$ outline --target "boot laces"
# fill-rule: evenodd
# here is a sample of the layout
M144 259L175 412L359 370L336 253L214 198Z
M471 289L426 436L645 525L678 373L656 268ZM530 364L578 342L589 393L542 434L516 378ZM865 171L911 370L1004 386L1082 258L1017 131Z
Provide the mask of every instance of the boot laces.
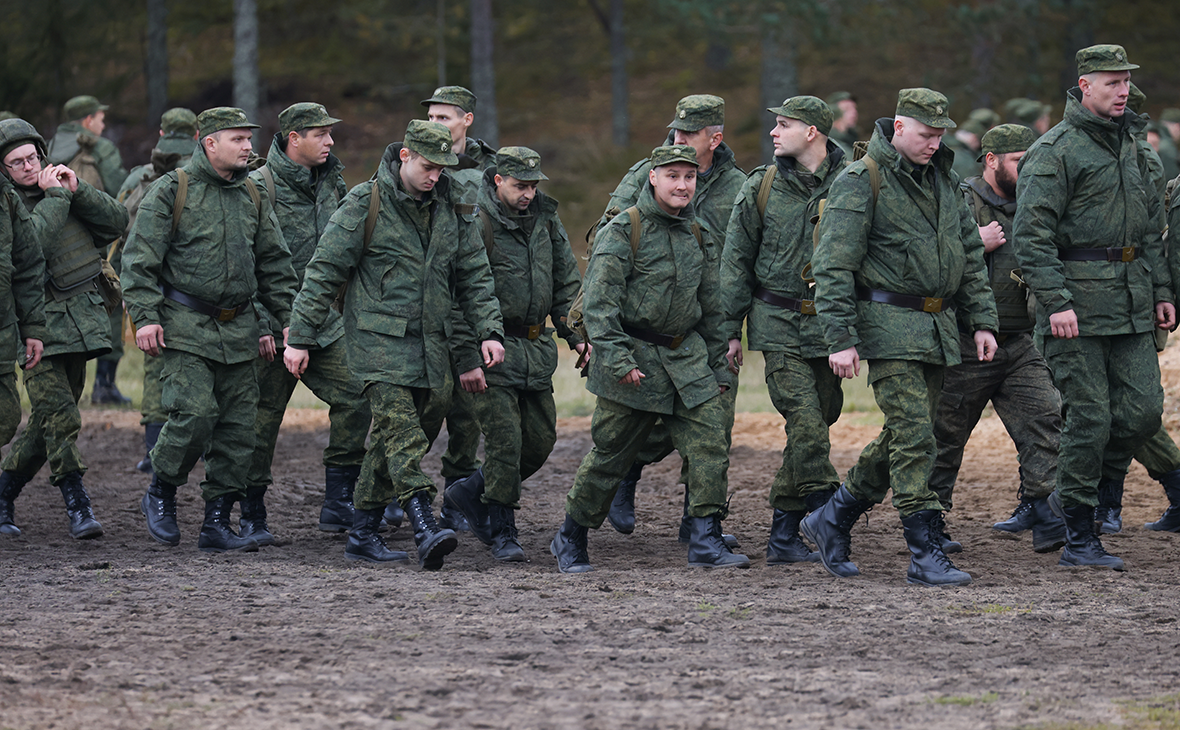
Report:
M932 521L931 528L928 532L926 541L924 547L929 554L939 565L945 569L956 569L953 563L943 550L939 539L939 535Z

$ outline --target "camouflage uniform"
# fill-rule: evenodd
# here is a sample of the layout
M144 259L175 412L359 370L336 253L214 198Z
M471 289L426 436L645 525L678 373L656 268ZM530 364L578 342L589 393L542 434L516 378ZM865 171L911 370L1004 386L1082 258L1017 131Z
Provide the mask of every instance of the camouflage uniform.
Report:
M855 128L851 128L844 130L832 129L828 137L844 152L846 160L851 160L855 143L860 139L859 134ZM826 101L833 115L834 121L842 118L843 112L838 103L844 100L855 100L851 93L843 90L830 95Z
M63 114L69 121L60 125L48 144L47 157L49 164L65 164L72 160L82 148L87 148L101 179L101 186L96 185L101 191L113 196L117 194L128 174L123 165L121 155L114 143L103 137L97 136L82 127L81 120L93 113L107 110L109 106L100 104L94 97L80 96L70 100L64 105Z

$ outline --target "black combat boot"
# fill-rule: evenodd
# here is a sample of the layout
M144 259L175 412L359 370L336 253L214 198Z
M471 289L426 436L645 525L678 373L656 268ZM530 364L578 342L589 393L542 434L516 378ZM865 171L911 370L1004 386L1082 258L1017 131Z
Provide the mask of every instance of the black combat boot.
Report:
M399 528L405 520L405 513L400 504L396 500L388 505L384 510L382 522L378 529L382 531Z
M836 492L836 488L829 488L813 492L803 497L806 507L806 513L812 513L818 511L827 503Z
M180 544L180 528L176 526L176 488L170 484L161 484L159 477L152 473L152 481L139 503L139 510L147 520L148 534L158 543L175 547Z
M1066 527L1064 521L1052 511L1048 502L1048 497L1030 500L1031 510L1034 520L1032 527L1032 539L1034 551L1040 553L1054 552L1066 544Z
M445 491L454 484L467 478L468 477L444 477L444 497L438 519L439 526L445 529L450 529L456 532L470 532L471 528L462 512L447 505L445 499Z
M235 498L230 495L223 495L205 503L205 518L199 535L198 544L199 551L218 553L229 551L254 552L258 550L258 544L254 539L239 537L230 528L230 514Z
M318 529L327 532L340 533L348 531L354 524L353 491L362 469L359 465L339 467L325 467L325 495L319 518Z
M1158 479L1163 486L1165 493L1169 500L1169 506L1163 513L1158 521L1144 524L1147 530L1161 531L1180 532L1180 470L1175 470L1164 474ZM0 532L4 527L0 525ZM2 509L2 503L0 503L0 509Z
M155 446L164 423L147 423L144 428L145 457L137 463L136 469L144 473L153 474L153 468L151 458L151 451Z
M859 570L850 560L851 528L859 517L873 507L872 502L855 498L843 484L819 511L813 512L799 524L803 533L816 547L825 568L834 576L847 577L859 575Z
M619 483L608 513L608 519L615 530L625 535L634 532L635 524L634 497L637 483L640 479L644 465L635 461Z
M443 507L459 513L464 517L470 532L486 545L493 545L488 506L481 500L484 490L484 477L481 469L466 478L457 480L444 489Z
M1022 495L1019 503L1008 519L993 524L994 530L1015 534L1031 529L1037 521L1037 516L1035 510L1034 500Z
M563 573L578 573L589 572L594 570L588 559L588 528L579 524L567 514L564 522L551 542L550 551L558 561L559 571Z
M775 508L766 553L766 561L768 565L804 562L819 562L819 554L810 550L799 535L799 523L806 516L806 511L785 511Z
M1116 534L1122 531L1122 525L1121 512L1125 477L1117 479L1101 478L1098 485L1098 505L1095 511L1096 531L1100 534Z
M414 494L410 501L404 508L414 529L414 538L420 567L425 570L436 571L442 569L444 556L454 551L457 546L457 538L453 530L439 527L432 511L430 498L427 492L421 491Z
M688 550L688 565L695 567L728 568L732 567L747 568L751 565L748 557L742 554L735 554L723 540L720 514L715 514L705 517L690 517L691 534Z
M16 499L24 487L32 478L6 471L2 471L0 475L0 534L12 536L19 536L21 531L14 521L15 510L14 505Z
M486 506L489 516L489 525L492 541L491 545L493 557L498 561L505 562L526 562L526 557L518 539L518 533L515 521L515 510L509 506L489 501Z
M1120 571L1125 569L1123 560L1106 552L1095 529L1094 508L1083 504L1065 506L1058 493L1054 491L1046 500L1054 513L1064 520L1066 531L1066 543L1058 564L1062 566L1088 566L1105 567Z
M96 520L92 511L90 499L83 484L81 472L75 471L64 476L59 486L65 505L70 524L69 529L71 536L75 539L89 539L98 537L103 534L103 529L100 523Z
M275 545L275 536L270 532L267 522L267 513L264 501L266 486L260 487L247 487L246 496L240 503L241 513L239 522L240 526L240 537L245 538L251 538L261 546Z
M972 581L970 574L957 569L941 547L941 537L934 523L936 518L942 514L936 510L922 510L901 519L907 544L911 552L911 562L907 572L907 582L932 587L969 585Z
M943 511L935 511L935 515L930 522L930 526L939 540L941 548L943 553L949 554L962 552L962 545L958 542L953 540L946 530L946 525Z
M352 561L363 561L375 563L404 562L409 560L408 552L389 550L384 540L380 537L378 528L383 516L384 510L378 508L371 510L354 509L352 525L345 548L346 559Z
M692 532L691 519L689 515L689 507L690 499L687 486L686 484L685 490L682 515L678 535L678 542L682 544L687 544L691 542L692 536ZM722 538L725 543L731 550L736 549L739 545L736 535L723 533ZM728 514L728 501L725 510Z
M123 395L118 389L115 383L115 377L118 364L118 360L96 360L96 374L92 392L91 404L100 405L129 405L132 401Z

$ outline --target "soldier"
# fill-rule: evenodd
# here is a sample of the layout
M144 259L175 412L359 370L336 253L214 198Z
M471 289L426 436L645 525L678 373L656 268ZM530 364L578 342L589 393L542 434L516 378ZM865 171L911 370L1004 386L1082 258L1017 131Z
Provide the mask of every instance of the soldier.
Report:
M960 333L961 364L947 368L933 428L938 450L929 482L945 513L952 509L953 492L968 439L989 401L1003 422L1019 453L1020 502L1010 519L994 524L996 530L1015 534L1031 529L1034 552L1052 552L1064 545L1064 523L1050 511L1047 499L1056 484L1057 453L1061 428L1061 402L1047 366L1033 339L1034 320L1029 311L1026 288L1011 278L1014 271L1019 274L1011 237L1016 204L1017 165L1036 138L1035 132L1019 124L998 125L983 136L983 174L963 180L961 187L984 244L984 258L998 313L997 353L990 363L976 360L974 339ZM951 540L939 522L944 553L960 552L962 546Z
M968 119L979 123L983 128L985 132L1000 124L1002 120L999 114L989 108L976 108L969 114Z
M588 265L583 293L585 327L596 350L589 363L588 389L598 397L592 424L593 449L584 459L566 499L566 518L550 545L561 572L578 573L592 570L587 551L587 530L602 525L621 477L639 453L657 419L662 419L686 464L690 516L689 565L709 567L749 567L747 556L733 554L722 538L721 521L726 510L728 455L726 409L720 396L732 382L726 362L719 297L717 247L707 230L702 234L692 206L698 162L692 145L656 147L650 158L649 183L642 191L637 204L615 217L598 236Z
M487 459L480 476L485 485L481 491L475 491L473 479L460 480L445 490L445 499L464 514L475 535L490 543L495 560L514 562L526 560L518 540L514 511L518 509L522 482L544 465L556 441L556 416L551 377L557 366L557 346L544 321L550 317L560 335L583 361L589 356L589 346L563 322L582 281L566 233L557 213L557 202L538 189L538 182L548 179L541 171L539 154L526 147L505 147L496 152L496 167L485 172L478 203L480 224L495 282L495 291L505 323L505 364L485 372L480 367L478 344L464 327L455 357L463 386L470 394L484 439Z
M135 221L141 203L151 185L163 175L188 163L197 146L196 116L191 110L177 107L167 110L161 117L160 138L151 154L151 162L132 169L119 192L118 199L129 211L128 235ZM161 401L161 374L163 358L145 357L140 423L144 426L145 457L136 464L138 471L152 473L150 453L154 447L167 416ZM122 246L119 248L111 264L121 270ZM123 327L123 314L120 310L119 324L113 333L121 334Z
M982 241L957 188L959 183L941 136L956 124L948 117L946 96L925 88L900 90L895 119L878 119L866 158L853 164L832 185L821 225L821 240L813 256L817 311L826 321L830 365L837 376L850 378L859 372L862 352L869 365L869 381L885 419L882 433L864 449L843 485L823 508L803 520L803 533L816 544L826 569L838 578L860 573L848 559L851 525L891 489L912 557L906 580L928 586L969 584L972 577L956 568L942 549L938 527L941 504L928 484L935 448L933 421L946 367L961 362L957 318L973 334L976 358L989 362L995 351L996 312L984 269Z
M1041 310L1037 331L1045 336L1044 353L1064 403L1064 424L1059 453L1057 488L1049 498L1050 505L1066 521L1067 542L1059 564L1125 568L1122 560L1106 552L1093 526L1103 459L1125 472L1133 453L1160 428L1163 396L1153 334L1155 327L1172 328L1176 321L1169 276L1161 249L1161 203L1151 191L1145 159L1136 152L1135 128L1138 116L1126 109L1132 65L1121 45L1096 45L1077 51L1079 85L1067 93L1065 119L1031 146L1021 164L1014 231L1018 261Z
M699 167L693 206L695 216L712 235L718 246L722 246L734 201L746 178L745 173L737 166L734 154L724 141L724 100L717 96L701 94L684 97L678 103L665 145L690 145L694 150ZM645 466L662 460L674 450L669 429L658 420L647 442L621 481L610 509L609 518L613 528L624 534L631 534L635 525L634 497L636 485ZM651 160L643 160L633 165L612 194L608 208L598 226L600 232L617 214L636 204L649 186ZM734 387L723 394L722 402L727 414L724 427L727 443L732 429L737 386L735 377ZM689 499L687 488L678 539L686 544L690 539ZM732 548L738 543L728 534L725 538ZM710 260L719 265L719 256Z
M1007 100L1004 107L1008 123L1022 125L1032 130L1039 136L1047 132L1051 125L1050 115L1052 111L1051 106L1029 98L1015 98Z
M453 531L438 526L430 506L437 489L419 465L438 432L451 392L448 332L452 307L456 299L479 344L483 365L490 367L504 361L503 330L483 243L472 220L473 208L459 203L453 180L442 171L458 163L449 131L439 123L412 120L403 143L388 145L374 180L354 187L331 219L308 266L296 304L284 360L291 373L300 377L308 366L308 351L325 325L333 298L348 281L343 307L349 358L355 376L361 379L374 416L371 442L354 495L354 520L345 550L347 559L380 562L406 560L405 552L388 550L377 533L385 510L395 496L411 519L420 567L437 571L458 543Z
M828 97L827 102L833 114L833 127L829 138L833 141L844 151L846 159L851 159L855 142L859 140L859 135L856 126L859 119L857 100L849 91L838 91Z
M22 204L31 215L31 225L44 257L46 270L44 285L46 327L43 358L25 373L24 382L32 410L28 424L2 463L0 490L9 505L48 459L51 469L50 482L61 490L70 524L70 535L78 540L102 536L104 530L94 516L82 478L87 470L76 442L82 424L78 404L83 390L87 361L110 350L110 330L107 307L117 306L105 285L100 250L120 236L127 223L127 211L112 198L79 179L71 169L57 164L41 169L46 143L33 127L21 119L0 121L0 139L4 139L4 172L11 179Z
M179 545L180 535L176 521L176 493L197 461L204 454L206 476L201 485L206 512L197 545L203 552L254 551L259 547L254 538L237 536L228 525L233 503L245 498L247 472L254 444L254 430L259 392L253 360L259 353L260 330L252 298L257 296L275 323L287 324L296 277L271 205L246 176L254 125L239 108L215 107L198 115L199 145L187 165L164 175L146 194L126 246L123 273L128 310L137 327L136 344L150 357L163 357L162 402L169 416L151 453L154 475L141 503L150 536L164 545Z
M29 133L36 132L21 119L17 123L0 121L0 160L4 166L4 174L0 176L0 196L3 200L5 214L0 216L0 257L8 274L0 282L0 321L9 323L0 328L0 445L6 445L15 435L21 420L21 405L15 371L19 355L18 341L25 344L23 370L31 370L40 362L47 336L44 302L45 263L30 216L12 183L12 175L21 175L35 166L28 159L29 147L38 155L43 151L27 142ZM22 534L14 521L14 501L21 488L5 473L0 476L0 534L16 536Z
M772 402L785 419L786 442L782 464L771 485L769 501L774 513L766 554L768 565L819 560L800 538L797 525L806 514L821 507L840 484L830 460L828 429L838 418L844 401L839 379L828 366L824 334L810 297L810 271L814 226L812 222L833 181L847 165L843 152L827 135L833 125L829 105L814 96L796 96L767 111L776 115L774 165L757 168L746 181L735 203L722 256L721 287L730 364L736 368L742 365L741 328L746 320L748 347L764 353L766 383Z
M1162 128L1159 153L1165 166L1165 178L1170 180L1180 173L1180 150L1177 145L1180 140L1180 109L1168 108L1162 111L1160 117L1160 124ZM1175 174L1170 173L1174 170Z
M980 154L981 140L988 130L979 119L969 117L964 123L954 130L953 135L945 135L943 142L954 154L953 169L961 179L976 176L980 173L980 166L977 160Z

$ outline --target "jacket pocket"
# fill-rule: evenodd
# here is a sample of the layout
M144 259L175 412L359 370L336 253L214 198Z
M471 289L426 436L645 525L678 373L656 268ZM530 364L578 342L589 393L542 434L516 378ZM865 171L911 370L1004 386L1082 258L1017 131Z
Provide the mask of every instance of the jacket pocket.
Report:
M358 329L396 337L405 337L408 321L406 318L396 317L378 312L360 311L357 315L356 320Z

